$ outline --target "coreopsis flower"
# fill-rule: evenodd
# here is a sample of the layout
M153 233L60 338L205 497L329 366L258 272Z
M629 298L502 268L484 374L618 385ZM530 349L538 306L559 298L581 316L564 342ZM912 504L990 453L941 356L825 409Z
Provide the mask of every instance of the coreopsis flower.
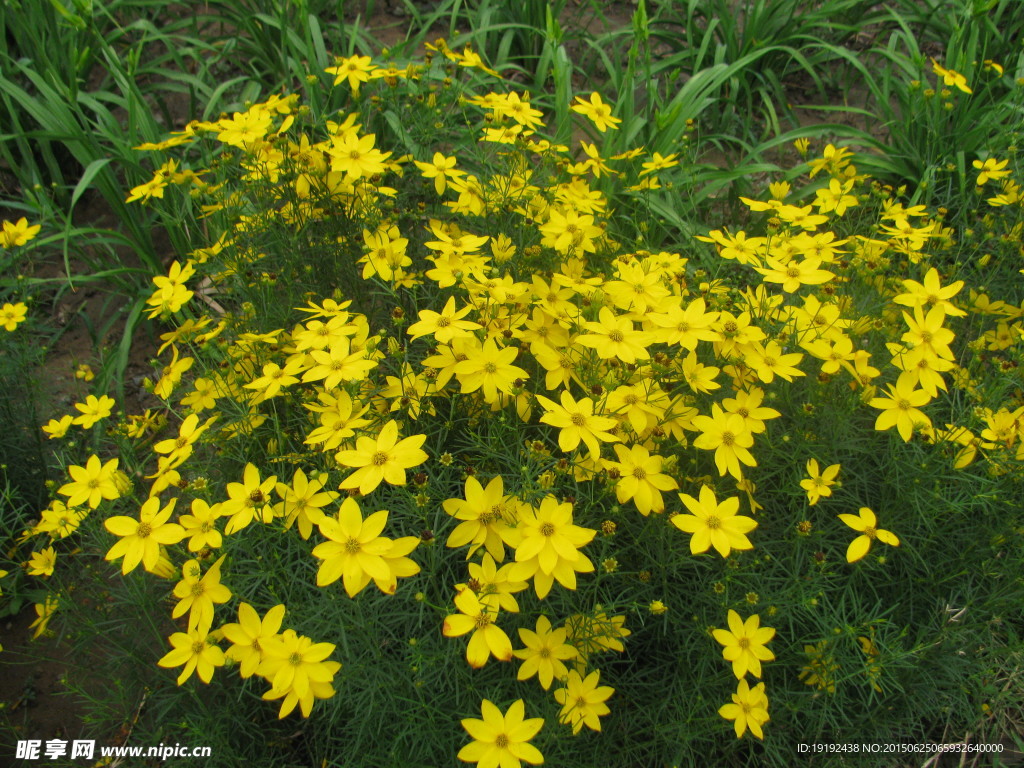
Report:
M443 624L443 633L445 637L457 637L472 632L466 651L466 658L471 667L476 668L484 666L491 655L501 661L510 661L513 655L511 641L505 632L495 624L499 611L490 601L481 601L472 590L467 588L460 591L455 598L455 605L459 612L446 617Z
M160 667L171 668L185 665L183 670L177 679L177 685L182 685L196 671L204 684L211 681L215 667L223 666L225 662L224 652L208 638L208 630L199 627L186 633L175 633L170 636L169 641L174 649L164 655L157 663Z
M745 364L751 368L762 382L771 383L776 376L791 382L795 376L805 376L804 372L795 367L804 357L801 353L785 353L776 341L769 341L764 346L759 342L753 342L745 352L743 359Z
M274 512L269 499L277 481L276 475L261 480L259 470L251 463L247 463L243 473L243 483L228 483L226 489L230 499L221 503L221 514L225 516L231 515L224 532L230 535L247 527L257 515L265 524L273 520Z
M141 563L147 571L154 571L160 562L160 546L178 543L185 535L185 531L180 525L169 522L178 498L172 498L161 510L159 498L154 496L148 499L141 507L138 520L125 516L113 516L104 521L104 525L107 530L120 538L105 555L106 560L113 560L123 556L122 573L127 574Z
M617 473L615 489L617 498L620 504L631 499L641 513L646 516L652 511L659 512L664 511L665 507L661 492L678 488L678 483L671 477L661 473L664 460L661 456L651 455L647 449L641 445L625 446L615 444L614 449L619 460L615 461L603 460L605 467Z
M295 691L297 702L308 697L311 685L318 683L329 683L340 666L337 662L325 661L337 646L330 643L314 643L311 638L299 635L290 629L279 635L266 638L259 644L264 656L256 671L270 682L275 692Z
M330 681L326 682L311 679L304 695L300 696L294 687L278 690L273 688L263 694L261 698L267 701L282 700L278 715L279 719L287 717L298 704L303 717L307 718L311 715L312 706L315 700L331 698L336 692ZM322 666L325 673L330 675L330 680L341 668L340 662L332 661L323 661Z
M931 60L934 73L943 78L943 83L947 86L952 86L965 93L969 94L973 93L972 89L968 86L966 77L962 74L954 70L944 68L938 64L933 57Z
M41 225L29 225L26 217L22 217L16 222L11 222L6 220L2 222L2 231L0 231L0 247L7 249L23 245L35 238L41 228Z
M976 182L977 187L981 187L990 180L997 180L1010 175L1011 171L1006 170L1009 160L1005 159L1000 161L990 157L983 161L979 160L974 160L972 164L979 172Z
M742 680L748 672L756 677L761 678L761 662L774 660L775 656L765 645L775 636L775 628L760 627L759 616L755 614L743 621L735 610L729 609L728 614L728 630L720 629L713 630L713 636L723 647L723 658L731 663L735 678Z
M853 529L861 534L850 543L846 555L847 561L851 563L863 558L869 551L872 543L875 539L892 546L899 546L900 542L897 536L891 532L877 527L877 519L875 514L869 507L860 507L858 515L844 514L839 515L840 520Z
M17 327L21 323L26 319L27 313L27 304L20 302L13 304L6 302L0 309L0 326L9 332L13 332Z
M192 500L191 505L192 514L184 514L179 517L179 522L185 533L185 537L189 539L187 547L192 552L198 552L204 548L217 549L222 545L222 536L215 523L222 515L222 508L220 504L209 505L204 500L196 498Z
M564 662L577 658L578 653L575 647L567 642L567 628L552 629L550 620L545 616L539 616L536 622L536 632L520 627L518 631L520 638L526 647L512 652L516 657L522 660L516 678L521 681L536 675L543 688L547 691L554 679L563 680L568 676L568 670Z
M429 310L422 310L418 311L419 321L409 326L407 332L413 340L426 335L432 335L439 344L446 344L456 338L472 336L471 331L481 328L480 324L472 321L461 319L474 310L473 305L469 304L459 310L455 310L455 297L450 297L440 313Z
M782 290L787 293L793 293L805 285L817 285L825 283L835 278L835 273L819 268L822 262L821 258L808 258L800 260L793 259L785 263L771 257L766 258L767 267L755 267L756 271L763 275L763 283L781 283Z
M753 446L754 440L753 435L746 426L742 417L736 413L725 413L718 404L713 403L711 416L699 415L692 419L692 426L703 433L694 439L693 444L697 448L714 451L715 462L721 476L728 473L737 479L742 479L741 463L748 466L756 466L756 461L748 449Z
M285 612L285 604L280 604L268 610L262 620L252 606L244 602L239 605L238 614L239 622L224 624L221 628L221 632L232 644L225 653L227 657L239 663L239 674L245 679L255 674L264 654L262 644L267 640L278 636Z
M522 536L511 524L516 518L514 497L504 495L502 476L495 476L485 487L472 475L467 477L465 487L465 499L451 498L443 502L444 511L461 521L450 534L446 543L448 547L457 547L469 544L467 560L482 546L498 562L504 561L504 545L515 547Z
M464 176L465 172L455 168L457 161L457 157L447 157L440 152L435 152L431 162L414 161L424 178L433 179L435 190L438 195L442 195L447 187L447 179L454 179Z
M499 391L511 395L516 380L529 378L526 371L512 364L518 354L518 348L511 346L499 349L494 339L489 338L484 343L481 349L467 359L459 362L453 367L453 371L462 388L462 393L469 393L482 389L485 402L494 404L497 400Z
M909 330L902 335L901 340L916 348L922 347L939 357L949 360L955 360L955 356L948 346L953 342L955 335L953 331L943 326L945 318L945 310L943 306L936 305L931 307L925 315L921 307L914 307L912 316L905 312L902 313Z
M33 533L40 534L45 533L49 535L51 539L60 539L71 535L78 527L87 514L85 510L69 507L59 500L54 500L48 508L42 511L40 520L33 529Z
M552 496L546 496L537 509L524 505L520 508L519 528L522 538L516 549L516 562L509 577L517 581L533 578L537 596L542 599L549 593L554 579L568 589L576 589L576 572L589 573L594 571L593 563L578 550L590 542L596 534L596 530L581 527L573 524L572 505L566 502L560 503Z
M110 416L115 400L105 395L99 398L89 394L85 403L75 403L74 406L81 414L74 418L72 423L80 426L84 429L89 429L99 421Z
M191 414L180 424L178 437L163 440L156 443L153 447L154 452L160 454L166 454L173 458L190 455L194 444L198 441L199 437L210 427L217 417L212 417L200 426L198 414Z
M278 482L276 486L276 492L282 499L275 511L276 515L284 518L286 530L297 522L300 534L303 539L309 539L314 524L319 525L325 517L322 508L337 499L339 495L336 491L325 491L326 475L321 478L308 479L302 469L295 470L291 486Z
M250 147L265 137L271 129L272 115L255 105L244 113L235 112L231 118L226 117L221 119L215 124L218 131L217 139L223 143L243 149Z
M584 725L595 731L601 731L600 717L610 713L610 709L605 703L615 691L611 686L599 686L600 670L594 670L584 679L577 670L571 670L565 681L565 687L555 690L554 695L556 702L562 706L559 718L560 723L571 725L574 734L578 734Z
M831 488L836 484L836 477L840 469L840 464L832 464L823 471L819 471L818 461L812 458L808 460L806 467L809 478L801 480L800 485L807 493L809 505L814 506L823 497L831 496L832 492Z
M354 55L350 57L338 60L336 66L326 68L325 73L335 75L334 85L339 85L346 80L354 95L358 95L361 84L369 81L377 66L373 64L370 56Z
M745 678L739 681L736 693L732 694L732 702L721 706L718 711L719 715L728 720L734 721L734 727L737 738L741 738L745 732L749 729L751 733L759 739L763 739L762 725L770 719L767 711L768 701L765 691L765 683L759 683L751 690Z
M375 148L376 134L360 136L353 129L340 136L332 136L327 154L330 158L332 172L343 173L349 181L382 174L387 170L386 162L388 155Z
M370 493L384 480L392 485L406 485L406 469L420 465L429 457L421 448L426 439L426 435L414 435L398 441L398 423L391 419L381 430L377 438L359 437L356 450L343 450L336 455L336 459L341 465L358 468L339 485L340 489L357 489L364 496Z
M683 349L691 351L695 350L699 341L715 341L721 336L711 328L718 316L717 312L706 312L706 302L701 296L686 304L685 310L681 305L671 305L663 312L650 313L647 318L662 330L654 332L654 339L667 344L678 345Z
M489 553L485 553L480 563L468 562L469 577L468 584L457 584L455 589L460 590L468 586L478 597L481 601L490 603L495 608L510 612L519 612L519 605L513 594L526 589L528 585L526 581L516 581L509 578L513 564L506 564L499 569Z
M299 378L295 375L303 371L303 360L295 359L286 363L283 368L275 362L268 363L263 366L261 376L244 385L244 389L252 389L257 393L252 401L254 405L279 395L284 388L299 382Z
M351 598L367 586L371 578L388 582L391 578L391 573L383 557L390 551L392 543L390 539L380 536L386 524L388 511L382 510L372 514L364 520L357 502L352 498L346 498L342 504L337 518L325 516L318 524L321 532L329 541L317 545L312 552L313 556L322 560L316 579L318 586L326 586L342 578L346 592Z
M900 375L895 385L887 385L889 392L888 396L872 398L868 403L871 407L881 409L875 423L875 430L884 431L895 426L904 442L909 442L913 435L914 429L919 425L931 428L931 420L919 408L932 400L931 396L924 389L915 389L916 380L912 373L905 372Z
M63 438L67 433L73 423L73 417L70 415L65 415L57 419L50 419L48 423L40 428L48 435L49 439L56 439Z
M534 766L543 763L543 755L528 742L538 733L545 721L541 718L524 719L525 707L522 698L511 705L504 715L493 703L485 699L481 705L482 719L468 718L461 720L461 724L474 741L462 747L456 757L463 762L477 763L480 768L521 768L523 761Z
M622 120L613 116L611 105L605 103L599 93L592 92L588 101L581 96L576 96L576 100L570 109L575 112L583 115L593 122L594 126L603 133L610 128L615 130Z
M87 460L85 467L74 465L68 467L68 473L73 481L60 486L58 494L68 496L67 505L71 507L87 504L90 508L95 509L102 499L117 499L121 494L116 481L117 458L111 459L102 465L98 456L94 455Z
M198 559L187 561L182 568L182 580L175 585L173 593L179 600L172 613L172 618L178 618L187 611L189 615L188 627L190 631L197 628L209 630L212 625L215 604L226 603L231 597L231 591L220 582L220 569L226 555L222 555L203 575Z
M536 396L538 401L545 409L545 413L540 417L540 421L560 429L558 440L560 449L568 453L575 449L581 441L588 447L593 457L600 456L600 441L615 443L618 439L608 431L616 427L617 421L612 418L594 415L594 401L585 397L576 402L568 391L562 390L560 397L561 405L541 395Z
M47 631L48 624L59 606L59 596L51 594L46 596L43 603L34 604L34 609L37 615L33 622L29 625L29 629L35 629L32 639L36 639L41 635Z
M931 266L921 283L910 279L905 279L901 281L904 287L904 292L892 298L894 303L912 307L941 307L948 316L965 316L966 312L958 307L950 300L961 291L965 283L961 280L955 281L946 286L942 286L938 270Z
M27 564L26 563L28 575L39 576L52 576L56 564L57 554L53 547L45 547L42 551L33 552Z
M576 342L583 346L593 348L602 359L615 359L631 364L650 357L646 347L652 340L651 334L635 330L633 323L627 316L616 315L609 307L602 307L599 312L599 320L595 322L586 322L582 325L587 332L577 337Z
M727 557L733 549L740 550L750 550L754 547L745 534L757 527L757 522L752 518L737 515L740 502L739 497L731 497L719 503L713 490L704 484L699 493L699 500L684 493L678 496L690 511L689 515L682 514L674 515L670 520L675 527L684 532L692 534L690 548L693 554L704 553L713 545L721 556Z
M604 230L594 224L594 216L580 213L571 209L563 211L552 208L548 211L548 221L538 227L543 236L542 245L550 247L562 254L571 254L579 257L588 252L592 253L596 251L594 240L604 236Z

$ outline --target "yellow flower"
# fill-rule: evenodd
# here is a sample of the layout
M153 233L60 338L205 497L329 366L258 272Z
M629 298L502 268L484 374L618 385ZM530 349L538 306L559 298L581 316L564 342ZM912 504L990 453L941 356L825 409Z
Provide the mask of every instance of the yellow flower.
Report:
M748 466L756 466L756 461L748 449L753 446L754 440L753 435L746 426L742 417L735 413L725 413L718 404L713 403L711 416L700 415L693 418L692 425L703 433L693 440L693 446L702 449L715 451L715 462L721 476L728 473L737 479L742 479L741 463Z
M617 316L610 308L602 307L599 312L599 322L584 322L583 327L589 332L579 336L576 341L583 346L593 348L602 359L617 359L625 363L633 364L639 359L644 360L650 357L646 347L652 340L650 334L635 330L632 322L627 316Z
M178 543L185 535L185 531L180 525L168 522L176 504L177 498L172 498L164 508L160 510L160 501L158 497L150 497L141 507L138 520L125 516L116 516L108 518L104 523L106 529L120 538L104 556L107 561L123 556L122 569L123 574L129 573L141 562L146 570L151 572L157 567L160 557L160 546Z
M568 675L568 670L565 665L565 661L577 658L578 652L572 645L566 642L567 628L563 627L552 631L550 620L545 616L541 616L537 619L535 632L524 628L518 630L520 638L526 647L513 652L516 657L523 660L516 678L521 681L537 675L539 682L545 690L549 689L553 679L564 680Z
M560 723L571 725L574 734L578 734L583 725L595 731L602 730L599 717L610 713L610 709L604 702L615 692L611 686L599 686L600 670L594 670L584 679L577 670L571 670L568 675L564 687L553 692L556 702L562 706L559 718Z
M731 497L719 503L713 490L704 484L699 492L699 500L686 494L679 494L680 498L692 514L686 515L682 514L674 515L671 519L672 524L680 530L691 534L690 549L693 554L704 553L713 545L721 556L727 557L733 549L740 550L748 550L754 547L745 535L756 527L757 523L754 519L738 515L740 501L739 497Z
M87 503L90 508L95 509L102 499L116 499L121 495L114 478L118 465L118 459L114 458L101 465L99 457L93 454L88 460L85 467L73 465L68 467L68 472L73 482L66 483L58 489L58 493L69 497L67 503L69 507L78 506Z
M466 651L466 658L471 667L478 668L484 666L491 655L501 661L510 661L513 655L511 641L507 635L495 622L499 612L497 607L486 601L481 601L473 591L467 588L460 591L455 598L455 605L459 612L446 617L443 624L443 636L448 637L456 637L472 632Z
M998 161L994 158L989 157L983 162L980 160L974 160L972 164L975 169L980 170L975 184L979 187L991 180L997 180L1010 175L1011 171L1005 169L1008 164L1008 159Z
M641 445L634 445L628 448L621 445L614 445L619 462L603 460L605 467L616 470L618 477L615 488L618 501L622 503L632 500L642 515L648 515L651 511L663 512L665 507L661 492L678 488L677 482L671 477L661 472L664 459L660 456L650 455L648 450Z
M2 232L0 232L0 247L7 248L11 248L22 245L35 238L42 226L38 225L29 226L26 218L22 217L15 223L4 220L2 226Z
M831 487L836 484L836 477L840 469L840 464L832 464L820 473L817 460L812 458L807 463L806 467L809 478L800 481L800 485L807 493L810 506L814 506L820 498L831 496Z
M201 499L193 499L191 503L192 515L187 514L179 516L179 523L183 528L185 536L189 538L188 549L192 552L198 552L205 548L215 549L220 547L222 543L222 536L216 527L216 520L222 516L221 505L217 504L211 506Z
M571 106L572 111L583 115L592 121L597 129L603 133L609 128L616 129L622 120L613 116L611 105L604 103L599 93L593 91L588 102L581 96L576 96L576 102Z
M919 425L931 428L931 420L918 408L930 402L931 398L927 392L922 389L914 389L916 380L914 373L904 372L900 376L895 385L887 385L889 392L888 397L874 397L867 403L874 408L882 409L875 422L875 430L884 431L895 426L904 441L909 442L913 435L914 429Z
M225 662L224 652L210 640L206 630L200 628L184 633L173 633L169 639L173 649L156 662L160 667L169 668L185 665L176 683L181 686L195 671L205 684L211 681L215 667L223 666Z
M247 463L243 473L243 483L228 483L226 489L230 499L221 503L221 515L231 515L224 532L230 535L248 526L256 515L265 523L269 523L273 518L274 512L270 502L270 495L275 486L277 479L276 475L261 481L259 471L252 463Z
M198 629L208 631L212 625L215 604L226 603L231 597L231 591L220 582L220 569L226 555L222 555L208 570L202 577L198 560L187 561L182 568L183 579L175 585L173 593L179 600L172 613L172 618L177 618L189 611L188 631Z
M254 675L263 657L262 643L269 639L277 637L285 612L285 604L280 604L268 610L262 620L252 606L244 602L239 605L238 613L239 623L224 624L221 628L222 634L233 644L226 652L226 656L240 664L239 673L244 679Z
M38 576L51 576L54 571L57 556L53 547L48 547L40 551L33 553L27 565L27 571L29 575Z
M579 402L575 401L568 391L562 390L560 395L561 405L541 395L536 396L538 401L545 409L545 414L540 417L540 421L560 429L558 440L560 449L568 453L575 449L581 441L589 448L593 457L600 457L600 441L615 442L619 439L607 431L615 428L617 424L616 419L594 415L594 402L589 398L582 398Z
M73 423L73 417L69 415L65 415L58 419L50 419L48 423L41 428L49 437L49 439L58 439L64 437Z
M283 501L275 509L276 516L285 517L285 528L287 529L297 522L300 534L303 539L309 539L314 524L319 525L325 518L322 508L337 499L339 495L337 492L323 490L327 477L325 473L321 478L308 479L300 467L295 471L291 487L278 481L276 491Z
M572 506L569 502L559 503L554 496L545 496L539 508L521 506L518 528L523 536L516 548L516 562L510 573L510 578L517 581L533 578L537 595L542 599L548 594L555 579L567 589L576 589L576 572L589 573L594 571L593 563L578 550L590 542L596 534L596 530L580 527L573 523Z
M465 485L465 500L454 498L445 500L442 505L446 513L461 521L451 533L446 543L447 547L458 547L467 544L471 545L467 553L467 560L483 545L495 561L504 561L504 544L514 548L522 538L517 529L508 523L515 522L514 497L503 495L503 477L498 476L489 481L485 489L474 476L468 476Z
M35 628L33 639L36 639L47 630L48 623L56 611L59 605L59 599L57 595L47 595L43 603L35 604L34 607L37 617L29 626L30 629Z
M89 429L99 421L110 416L115 400L105 395L99 398L89 394L85 403L75 403L74 407L82 414L73 419L72 423L80 426L85 429Z
M447 157L440 152L435 152L430 163L418 161L413 161L420 170L424 178L433 179L435 190L438 195L443 194L447 186L447 180L458 178L466 173L455 168L457 157Z
M418 311L419 321L408 328L407 332L413 340L426 335L432 335L439 344L446 344L456 338L472 336L471 331L481 327L478 323L461 319L475 309L472 305L467 305L456 312L455 306L455 298L450 296L440 314L429 310Z
M962 74L953 70L946 69L939 65L936 60L932 57L933 72L941 77L946 86L953 86L965 93L969 94L973 93L972 89L968 86L966 77Z
M528 378L527 371L512 364L518 354L518 348L511 346L499 349L493 339L487 339L479 351L454 366L453 371L462 387L461 392L468 393L482 389L485 402L490 403L497 402L499 391L511 395L515 380Z
M839 515L840 520L853 529L861 534L850 543L846 555L847 561L851 563L861 559L868 553L872 543L875 539L892 546L899 546L900 542L896 535L891 532L877 527L877 519L875 514L869 507L861 507L858 515L844 514Z
M325 69L326 73L335 75L334 85L339 85L346 80L353 93L357 95L361 84L370 80L372 74L378 67L373 64L370 56L363 56L355 55L337 61L337 65Z
M723 646L723 658L732 663L733 672L737 679L743 679L748 672L756 677L761 678L761 662L774 660L775 656L765 645L775 636L775 628L759 627L759 615L752 615L744 622L735 610L729 609L728 614L729 630L719 629L713 630L713 637Z
M18 325L26 319L27 311L27 305L21 302L15 304L5 303L0 309L0 324L6 331L13 332Z
M33 528L33 533L48 533L51 539L65 538L75 531L87 513L83 510L67 507L61 500L54 500L48 509L42 511L40 522Z
M370 493L384 480L392 485L406 485L406 469L419 465L426 461L429 455L421 449L427 435L413 435L398 442L398 423L391 419L381 430L376 440L366 437L358 437L356 449L340 451L336 456L337 462L345 466L358 468L339 485L341 489L357 489L364 496Z
M280 635L264 639L261 643L263 658L257 671L270 682L275 692L295 691L297 701L307 698L312 685L319 683L329 683L340 666L337 662L325 661L337 646L330 643L314 643L310 637L301 636L289 629Z
M504 715L493 703L485 699L481 706L482 719L467 718L461 720L461 724L474 741L462 747L456 756L460 761L477 763L479 768L521 768L523 761L534 766L543 763L543 755L528 742L538 733L545 721L541 718L524 719L525 708L522 698L511 705Z
M313 556L324 561L318 570L316 580L318 586L326 586L342 578L346 592L352 598L367 585L371 578L388 582L392 579L390 570L383 557L391 550L392 540L379 536L386 524L388 513L385 509L374 513L364 520L357 502L351 496L342 503L337 518L325 517L318 524L321 532L329 541L317 545L312 552Z
M758 738L763 739L762 725L770 719L767 711L768 701L765 691L765 683L758 683L752 690L745 679L740 680L736 693L732 695L732 703L724 704L718 711L719 715L728 720L733 720L737 738L741 738L748 728L752 734Z

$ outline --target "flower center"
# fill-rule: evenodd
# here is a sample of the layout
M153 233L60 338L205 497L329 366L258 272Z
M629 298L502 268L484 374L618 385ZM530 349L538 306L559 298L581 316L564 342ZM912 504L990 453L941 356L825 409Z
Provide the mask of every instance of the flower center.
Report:
M712 530L718 530L721 526L721 522L719 518L715 515L710 515L705 519L705 523L708 528Z
M140 523L137 529L136 536L140 538L146 538L150 536L152 532L152 526L148 523Z
M579 427L585 426L586 422L586 418L581 414L577 413L571 415L571 422L574 426Z
M556 530L554 525L549 522L544 522L540 527L540 532L543 536L548 537L553 536Z
M384 452L379 451L373 454L372 461L373 466L382 466L388 463L389 458L388 454Z

